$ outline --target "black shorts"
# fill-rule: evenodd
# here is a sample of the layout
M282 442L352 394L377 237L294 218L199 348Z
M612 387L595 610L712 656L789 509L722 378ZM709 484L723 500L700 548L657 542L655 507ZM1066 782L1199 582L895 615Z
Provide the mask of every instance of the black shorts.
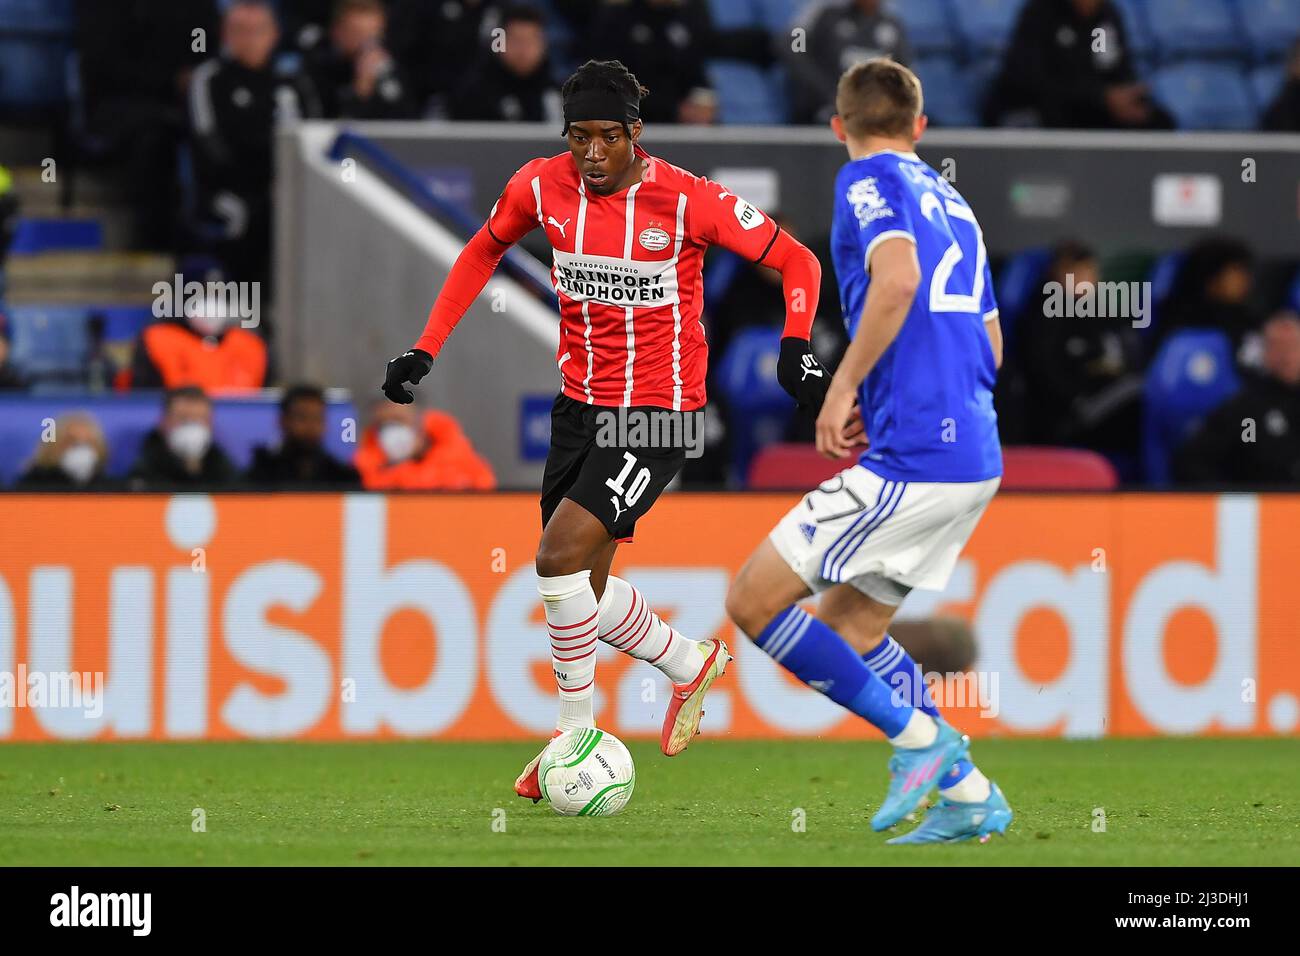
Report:
M615 408L585 404L560 393L552 408L550 447L546 463L540 502L543 529L563 498L571 499L597 517L615 540L630 541L637 521L646 513L683 466L687 449L682 442L646 441L644 428L639 439L635 427L628 427L628 422L653 421L661 438L671 425L679 429L675 434L688 435L686 418L694 414L646 406Z

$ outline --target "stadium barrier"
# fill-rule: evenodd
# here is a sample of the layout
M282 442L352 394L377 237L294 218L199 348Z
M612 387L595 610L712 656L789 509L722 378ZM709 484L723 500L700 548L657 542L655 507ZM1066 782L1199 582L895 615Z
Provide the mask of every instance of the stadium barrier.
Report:
M556 698L532 565L538 530L537 500L527 495L246 495L6 496L0 499L0 520L12 545L0 553L0 740L438 737L456 739L539 738L551 730ZM1005 495L994 500L943 594L915 592L905 607L909 617L951 613L970 620L980 644L975 676L947 682L944 702L953 723L974 734L1068 736L1295 733L1300 695L1300 590L1295 587L1300 495L1091 495ZM739 659L709 700L705 731L710 737L871 736L866 726L793 681L731 628L722 612L728 582L747 554L791 503L791 495L671 494L640 525L636 544L621 549L614 570L634 582L675 626L694 638L724 635ZM597 704L600 725L628 737L657 736L668 688L656 671L601 647Z

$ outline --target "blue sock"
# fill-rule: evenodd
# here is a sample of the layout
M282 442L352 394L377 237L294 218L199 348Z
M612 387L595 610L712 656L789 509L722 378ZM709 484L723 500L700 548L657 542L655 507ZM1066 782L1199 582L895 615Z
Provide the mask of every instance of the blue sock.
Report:
M888 737L898 736L910 719L914 708L895 697L888 686L835 631L797 606L793 605L778 615L756 638L755 643L778 663L803 682L874 725Z
M901 702L915 707L937 720L942 718L923 679L919 667L905 650L892 636L886 635L885 640L870 652L863 656L864 662L877 676L881 678ZM963 779L975 768L967 758L961 758L939 783L940 790L952 787Z

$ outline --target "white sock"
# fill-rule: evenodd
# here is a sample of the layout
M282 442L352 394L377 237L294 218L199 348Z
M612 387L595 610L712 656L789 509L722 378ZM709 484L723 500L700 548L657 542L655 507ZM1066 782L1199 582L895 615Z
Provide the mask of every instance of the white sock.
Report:
M914 709L908 723L897 736L890 738L890 742L896 746L908 749L914 749L927 747L934 743L938 733L938 726L934 719L919 709Z
M624 579L610 575L599 605L599 640L637 659L649 662L676 684L686 683L696 678L706 658L698 642L689 640L667 624L652 610L642 594Z
M941 788L939 793L945 798L955 802L983 802L989 799L991 792L991 783L976 766L960 781L951 787L945 789Z
M560 731L595 726L593 706L597 620L597 602L589 583L590 571L586 570L572 574L550 577L538 576L538 590L543 600L553 660L553 668L559 691L560 711L557 727Z

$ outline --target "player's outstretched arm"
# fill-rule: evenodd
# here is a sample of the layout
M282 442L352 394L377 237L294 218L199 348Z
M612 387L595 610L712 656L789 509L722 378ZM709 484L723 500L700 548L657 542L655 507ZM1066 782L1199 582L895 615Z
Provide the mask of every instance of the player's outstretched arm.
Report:
M777 371L778 382L795 400L798 407L815 415L819 412L830 381L830 375L811 350L810 337L820 291L821 268L815 254L781 229L762 263L780 272L786 307L786 317L781 340Z
M424 331L412 349L389 361L382 390L386 397L394 403L407 404L414 401L414 394L405 385L419 383L431 369L433 361L447 338L486 284L509 247L495 238L486 224L468 243L457 258L432 308Z
M869 265L871 276L861 318L854 336L831 381L816 427L816 442L819 452L830 458L845 458L851 453L852 447L846 437L845 424L850 418L859 388L876 363L898 334L914 299L921 277L915 246L909 239L891 238L883 241L872 251Z

